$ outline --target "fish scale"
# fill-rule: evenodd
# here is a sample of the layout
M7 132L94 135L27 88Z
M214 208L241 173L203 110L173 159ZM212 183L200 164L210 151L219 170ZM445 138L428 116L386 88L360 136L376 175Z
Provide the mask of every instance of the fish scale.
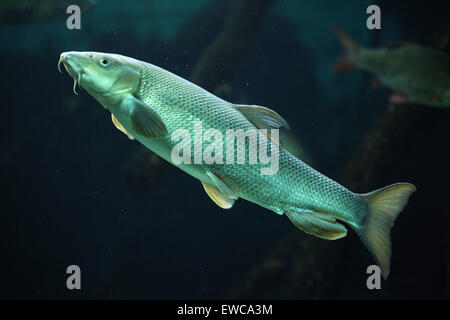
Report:
M279 172L272 176L265 176L260 174L261 164L248 165L248 153L246 157L246 164L198 165L205 170L212 170L220 175L225 177L230 186L240 197L281 213L287 211L296 210L300 208L323 212L331 212L340 219L349 222L356 223L360 222L359 212L365 212L360 208L364 208L368 205L363 199L318 172L292 155L284 149L280 147L279 158ZM229 103L215 96L201 88L177 76L150 64L145 64L142 73L141 85L138 90L138 97L151 106L159 113L169 131L166 141L168 149L172 150L176 143L171 141L170 137L173 131L180 128L188 130L193 138L193 118L202 122L202 135L209 128L219 129L225 138L226 129L255 129L257 128ZM224 150L224 160L226 156L226 150ZM353 221L356 215L358 221ZM273 143L268 139L269 144Z

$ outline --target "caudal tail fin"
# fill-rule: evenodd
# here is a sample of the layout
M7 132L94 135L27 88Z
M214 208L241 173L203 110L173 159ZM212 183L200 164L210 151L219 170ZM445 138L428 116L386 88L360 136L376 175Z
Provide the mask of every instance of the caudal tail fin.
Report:
M366 194L360 194L368 203L368 210L365 219L365 224L357 232L365 245L369 250L377 263L381 269L384 279L388 277L390 269L391 249L390 231L396 218L406 205L411 194L416 191L415 186L409 183L398 183L374 191Z
M343 56L339 58L334 67L335 72L342 72L347 71L352 69L356 66L355 62L355 58L359 51L361 47L341 29L336 26L332 26L333 30L336 35L344 48L345 51Z

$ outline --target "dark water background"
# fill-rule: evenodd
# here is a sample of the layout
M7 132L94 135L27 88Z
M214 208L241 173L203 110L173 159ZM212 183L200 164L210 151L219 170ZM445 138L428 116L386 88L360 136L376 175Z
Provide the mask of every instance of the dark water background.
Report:
M0 271L0 298L81 298L194 299L227 298L247 277L250 270L262 262L268 251L296 228L286 219L246 201L238 201L231 211L223 211L208 198L200 183L181 171L169 170L151 186L150 191L139 195L131 191L124 178L129 161L142 147L136 142L131 142L112 125L109 114L81 88L77 97L72 93L72 81L66 73L59 74L56 67L61 52L75 50L119 53L152 63L188 79L198 59L222 29L231 1L212 0L126 1L101 1L91 10L82 11L82 30L67 30L64 10L51 19L17 24L3 22L0 26L0 51L2 103L0 176L1 180ZM237 103L252 103L273 108L287 119L314 167L335 180L362 138L386 109L389 91L370 89L370 76L358 71L336 75L331 68L343 50L330 29L332 24L338 25L364 46L382 46L387 41L406 40L433 46L434 32L448 17L446 2L400 1L286 1L273 1L260 23L246 52L226 80L227 99ZM364 281L346 282L345 288L330 298L442 298L448 270L447 245L436 241L424 263L420 253L410 249L406 255L394 245L409 223L402 217L395 231L393 249L397 264L410 265L413 271L401 270L393 263L388 293L367 291ZM82 272L82 291L74 292L66 289L66 267L72 264L80 265ZM377 3L382 9L382 29L374 31L366 29L366 7ZM363 258L353 262L364 280L365 267L373 263L362 244L358 247ZM434 212L424 212L424 231L417 237L432 238L436 231L426 227L426 222ZM413 285L396 284L395 274L406 272ZM271 297L289 299L296 296L281 287ZM438 181L443 187L448 189L448 180ZM340 241L359 241L355 236ZM414 176L399 178L414 182ZM413 267L419 259L420 268ZM336 270L336 278L343 276Z

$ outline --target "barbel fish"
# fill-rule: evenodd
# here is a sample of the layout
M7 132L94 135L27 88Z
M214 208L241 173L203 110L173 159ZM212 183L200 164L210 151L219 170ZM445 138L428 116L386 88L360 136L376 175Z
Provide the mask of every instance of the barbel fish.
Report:
M344 56L339 59L335 66L336 71L344 71L356 68L370 72L375 76L375 83L391 89L395 92L391 97L391 102L399 104L416 103L433 107L445 108L450 107L450 55L435 49L429 48L413 43L406 42L390 43L388 47L372 49L361 47L339 28L334 26L334 30L345 51Z
M347 228L337 220L347 224L358 234L381 268L384 278L389 274L391 252L390 231L395 219L405 206L409 197L416 189L410 183L397 183L366 194L356 194L315 170L279 146L275 136L268 140L258 129L275 129L288 127L287 122L275 112L267 108L254 105L238 105L223 100L194 84L170 72L151 64L121 55L95 52L66 52L61 54L58 66L63 63L70 76L105 108L111 112L114 125L131 139L135 139L166 160L199 180L212 200L222 208L231 208L238 198L243 198L281 215L285 214L302 231L324 239L334 240L346 236ZM182 127L195 135L195 121L201 121L203 134L212 128L224 133L230 129L254 130L259 133L258 139L267 141L272 156L275 152L279 158L278 170L272 174L262 174L263 163L210 163L175 163L172 157L172 151L180 142L172 140L172 134ZM246 159L252 156L249 148ZM231 141L218 141L225 145Z

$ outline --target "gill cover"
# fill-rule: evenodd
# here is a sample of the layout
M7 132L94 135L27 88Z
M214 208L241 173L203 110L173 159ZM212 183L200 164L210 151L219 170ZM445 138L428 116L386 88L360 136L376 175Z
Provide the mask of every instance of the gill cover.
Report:
M128 92L134 92L138 88L141 76L140 72L131 66L127 65L122 65L119 73L112 84L110 91L113 94L120 94Z
M113 55L94 55L91 59L89 66L85 69L87 85L91 86L96 91L109 95L118 95L134 91L139 85L141 75L137 68L136 68L123 58Z

